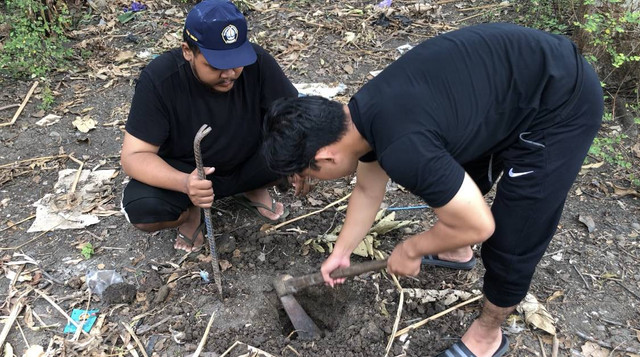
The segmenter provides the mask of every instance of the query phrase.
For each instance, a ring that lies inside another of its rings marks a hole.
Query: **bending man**
[[[332,253],[321,267],[325,281],[332,285],[342,282],[328,277],[334,269],[350,265],[350,255],[368,231],[384,197],[386,181],[391,178],[425,200],[433,208],[438,220],[431,229],[408,238],[396,246],[387,262],[390,273],[413,276],[419,274],[422,256],[433,255],[444,261],[467,262],[473,255],[470,245],[482,243],[481,254],[486,271],[483,288],[485,296],[483,310],[459,341],[441,355],[448,356],[501,356],[508,349],[508,340],[501,332],[500,325],[527,293],[535,269],[555,232],[566,197],[600,125],[603,109],[603,97],[598,77],[571,42],[563,37],[507,24],[485,24],[465,28],[430,39],[414,48],[361,88],[346,105],[316,97],[285,99],[275,102],[266,117],[264,149],[270,169],[283,174],[297,173],[321,179],[333,179],[357,172],[357,182],[349,202],[345,223]],[[483,197],[501,174],[492,208],[487,205]]]

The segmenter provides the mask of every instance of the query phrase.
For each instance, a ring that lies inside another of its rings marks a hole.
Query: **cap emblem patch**
[[[233,25],[228,25],[228,26],[224,28],[221,34],[222,38],[225,43],[226,44],[230,44],[235,43],[238,39],[238,29]]]

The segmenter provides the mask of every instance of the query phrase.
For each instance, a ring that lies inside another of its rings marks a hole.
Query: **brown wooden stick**
[[[136,343],[141,352],[144,357],[148,357],[148,356],[144,347],[144,346],[133,330],[129,325],[124,322],[121,322],[121,323],[127,331],[132,337]]]
[[[8,105],[5,106],[1,107],[0,106],[0,111],[13,108],[15,107],[19,107],[21,105],[19,104],[12,104]]]
[[[15,113],[13,117],[10,122],[0,124],[0,127],[9,126],[14,124],[29,100],[39,83],[38,81],[35,81],[25,97],[23,101]]]
[[[14,223],[10,226],[8,226],[2,229],[0,229],[0,232],[7,230],[19,225],[20,224],[30,220],[36,217],[36,215],[34,214],[15,223]]]
[[[1,332],[0,333],[0,346],[3,346],[6,338],[8,335],[18,315],[24,306],[23,299],[19,299],[17,303],[13,307],[11,311],[10,315]]]
[[[53,301],[53,299],[43,292],[38,289],[32,289],[47,301],[59,312],[68,320],[68,322],[75,326],[76,328],[81,330],[81,333],[86,334],[84,335],[89,336],[89,334],[83,330],[81,326],[76,322],[57,304]]]
[[[214,319],[215,313],[212,313],[206,328],[204,332],[204,334],[196,350],[192,356],[193,357],[198,357],[203,349],[206,343],[208,335]]]
[[[397,332],[394,337],[400,336],[414,329],[418,328],[422,326],[428,322],[436,319],[444,315],[448,314],[448,313],[461,307],[481,299],[483,295],[479,295],[477,296],[454,306],[441,312],[431,316],[425,319],[407,327]]]
[[[12,167],[12,166],[21,164],[34,161],[42,160],[46,160],[62,158],[67,158],[70,156],[66,154],[61,154],[63,155],[46,156],[27,159],[22,160],[0,165],[0,169],[5,168]]]
[[[281,223],[269,228],[264,232],[268,234],[269,234],[282,227],[289,224],[307,217],[317,214],[326,210],[329,208],[334,206],[342,202],[350,197],[351,193],[348,194],[342,198],[330,204],[329,204],[323,208],[309,213],[301,216],[296,217],[287,221]]]
[[[488,9],[506,7],[511,6],[511,4],[507,4],[503,5],[502,3],[498,4],[491,4],[487,5],[479,6],[468,8],[459,9],[457,10],[463,12],[476,10],[483,9]]]

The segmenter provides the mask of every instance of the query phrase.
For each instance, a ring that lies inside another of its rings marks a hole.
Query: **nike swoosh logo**
[[[509,177],[511,177],[513,178],[529,174],[534,172],[534,171],[516,172],[513,171],[513,168],[511,168],[508,173]]]

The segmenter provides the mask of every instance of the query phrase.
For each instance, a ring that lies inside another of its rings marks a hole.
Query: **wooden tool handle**
[[[295,293],[301,289],[309,286],[321,284],[325,282],[320,271],[315,273],[298,277],[290,277],[284,280],[280,280],[278,284],[273,283],[276,287],[276,290],[279,296]],[[367,262],[355,264],[348,267],[336,269],[330,275],[333,279],[344,278],[348,278],[360,275],[366,272],[380,270],[385,268],[387,264],[387,260],[375,260]]]
[[[348,267],[336,269],[330,274],[331,278],[337,279],[340,278],[348,278],[360,275],[366,272],[380,270],[386,268],[387,264],[387,259],[383,260],[374,260],[362,263],[355,264]]]

